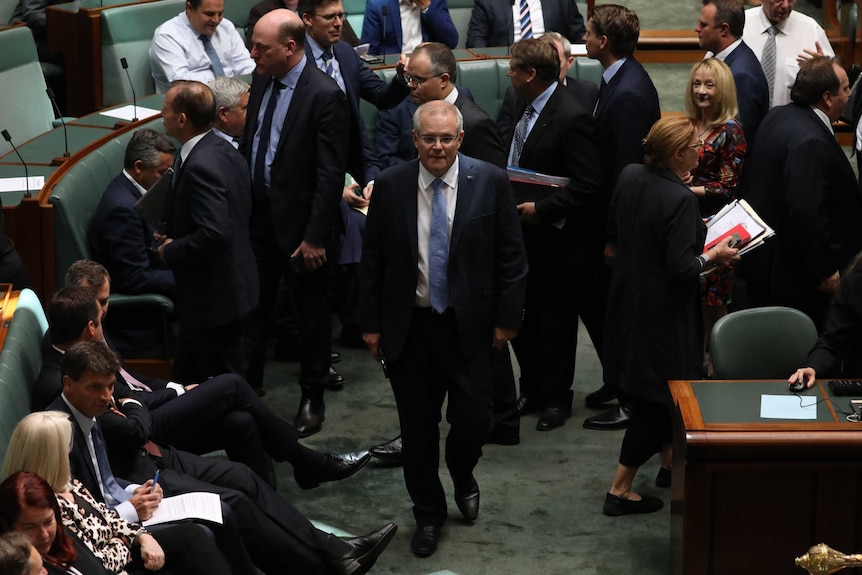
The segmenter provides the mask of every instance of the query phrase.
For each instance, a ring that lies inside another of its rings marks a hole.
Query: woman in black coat
[[[603,510],[607,516],[653,512],[662,508],[662,501],[656,497],[642,496],[630,490],[638,468],[656,453],[661,452],[664,467],[669,470],[671,433],[668,380],[699,378],[702,365],[702,323],[698,287],[699,273],[716,266],[725,267],[738,260],[737,251],[725,242],[703,254],[705,226],[699,214],[698,200],[683,182],[698,162],[698,152],[704,142],[696,138],[694,121],[682,115],[656,121],[645,140],[645,165],[631,164],[622,171],[611,204],[611,238],[615,238],[613,265],[613,273],[606,316],[604,378],[630,396],[633,415],[622,443],[618,468]],[[664,471],[659,483],[669,484],[668,471]]]

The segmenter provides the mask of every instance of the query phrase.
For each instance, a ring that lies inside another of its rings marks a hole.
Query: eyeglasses
[[[703,139],[698,139],[697,143],[687,146],[686,147],[686,148],[690,148],[701,149],[704,147],[705,143]]]
[[[457,136],[417,136],[424,146],[432,146],[439,142],[442,146],[447,146],[451,145],[458,139]]]
[[[404,74],[403,76],[405,81],[408,85],[413,84],[420,86],[430,79],[436,77],[442,76],[442,72],[441,74],[436,74],[432,76],[428,77],[423,77],[414,75]]]
[[[796,4],[796,0],[769,0],[770,5],[778,6],[782,4],[786,1],[789,6],[792,7]]]
[[[325,15],[319,14],[314,14],[321,18],[326,22],[329,23],[333,22],[336,18],[343,22],[347,18],[348,14],[344,12],[340,13],[326,14]]]

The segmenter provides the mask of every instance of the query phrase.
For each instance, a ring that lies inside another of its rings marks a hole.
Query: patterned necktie
[[[334,78],[334,69],[332,61],[333,55],[330,50],[326,50],[322,53],[321,58],[323,59],[325,67],[325,72],[330,76]]]
[[[527,0],[520,0],[520,17],[521,35],[521,39],[527,39],[532,38],[532,29],[529,5]]]
[[[125,369],[121,367],[119,371],[120,375],[123,379],[129,386],[132,390],[137,391],[152,392],[152,389],[143,382],[138,379]]]
[[[527,131],[530,119],[535,110],[532,105],[528,103],[521,118],[515,128],[514,137],[515,147],[513,161],[513,165],[519,165],[520,158],[527,135]]]
[[[279,81],[274,79],[272,90],[270,96],[261,125],[254,167],[253,178],[253,187],[256,195],[263,194],[265,187],[265,167],[267,151],[269,147],[273,116],[279,95],[286,86]]]
[[[98,422],[95,422],[91,431],[91,435],[98,467],[98,472],[102,482],[103,488],[108,492],[102,495],[111,496],[116,502],[121,503],[129,500],[132,495],[124,490],[118,483],[112,473],[107,455],[105,441]]]
[[[776,36],[780,31],[774,26],[770,26],[767,30],[768,38],[764,46],[761,59],[762,67],[768,83],[769,93],[769,105],[772,106],[774,83],[775,83],[776,61]]]
[[[433,193],[429,240],[429,281],[431,308],[440,314],[444,313],[449,304],[448,269],[448,256],[449,246],[448,221],[446,203],[446,199],[442,191],[443,181],[437,177],[432,183]]]
[[[219,57],[211,43],[211,38],[207,35],[203,34],[199,37],[204,46],[205,52],[210,61],[212,70],[213,70],[215,77],[221,77],[226,76]]]

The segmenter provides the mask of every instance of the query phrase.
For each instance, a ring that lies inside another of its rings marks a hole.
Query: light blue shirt
[[[553,82],[550,86],[530,103],[534,110],[527,124],[526,131],[523,137],[525,144],[530,132],[535,124],[539,116],[560,82]],[[510,145],[510,150],[508,160],[508,165],[514,165],[515,141],[514,136]]]
[[[310,36],[306,34],[306,54],[310,52],[318,69],[326,73],[326,62],[323,57],[324,49]],[[333,56],[331,60],[333,71],[332,77],[336,82],[341,90],[346,94],[346,87],[340,71],[340,65],[331,46],[330,51]]]

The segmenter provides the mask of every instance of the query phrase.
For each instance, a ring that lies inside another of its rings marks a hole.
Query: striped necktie
[[[521,35],[521,39],[527,39],[532,38],[532,27],[528,0],[520,0],[520,17]]]
[[[779,31],[775,26],[770,26],[767,30],[768,38],[764,46],[761,59],[762,67],[768,83],[769,93],[769,105],[772,106],[773,96],[773,91],[775,82],[776,64],[776,37]]]
[[[513,160],[513,165],[519,165],[519,162],[523,147],[528,135],[528,128],[531,117],[535,110],[532,105],[528,103],[521,118],[515,128],[514,137],[515,146]]]
[[[431,305],[432,309],[441,314],[444,313],[449,304],[448,267],[449,236],[446,200],[442,190],[443,181],[437,177],[432,183],[433,193],[429,240],[429,286]]]

